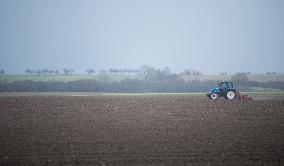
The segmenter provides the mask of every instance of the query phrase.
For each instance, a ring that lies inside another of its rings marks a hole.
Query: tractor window
[[[232,82],[221,82],[220,87],[222,89],[234,88],[233,87],[233,86]]]
[[[233,83],[231,82],[228,83],[228,88],[233,88]]]
[[[220,88],[225,89],[228,87],[228,83],[226,82],[221,82],[221,84]]]

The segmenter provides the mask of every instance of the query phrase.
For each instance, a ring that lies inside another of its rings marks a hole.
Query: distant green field
[[[188,80],[190,81],[195,80],[205,81],[203,80],[212,80],[216,81],[225,80],[230,80],[232,79],[232,75],[183,75],[178,77],[181,79]],[[248,80],[251,81],[265,82],[274,81],[284,81],[284,74],[269,75],[261,74],[250,74],[252,75],[248,75]]]
[[[7,82],[22,81],[28,80],[37,81],[57,81],[68,82],[73,81],[86,79],[91,80],[111,81],[120,81],[126,78],[138,79],[142,79],[142,76],[134,75],[86,75],[83,74],[79,75],[36,75],[2,75],[1,77],[1,81]]]

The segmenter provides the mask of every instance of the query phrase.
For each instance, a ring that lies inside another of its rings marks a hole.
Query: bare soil
[[[17,96],[15,97],[0,97],[0,165],[126,165],[284,165],[284,99],[261,99],[249,101],[210,100],[204,97],[168,96],[58,96]]]

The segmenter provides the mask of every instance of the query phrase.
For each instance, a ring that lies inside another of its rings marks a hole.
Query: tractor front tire
[[[218,97],[217,93],[211,93],[210,96],[211,99],[216,100]]]
[[[236,96],[235,92],[230,90],[230,91],[227,92],[225,96],[227,99],[232,100],[233,100]]]

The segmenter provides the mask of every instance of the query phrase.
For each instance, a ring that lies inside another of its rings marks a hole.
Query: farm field
[[[215,101],[196,95],[104,95],[67,95],[44,94],[36,95],[32,94],[18,95],[10,93],[0,95],[0,165],[109,165],[284,165],[284,99],[282,95],[270,97],[253,96],[255,100],[249,101],[236,100],[232,101],[222,99]]]

